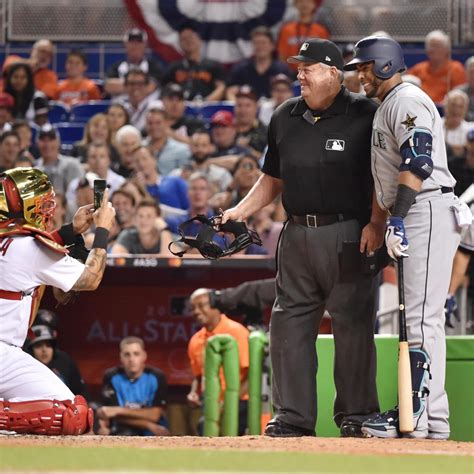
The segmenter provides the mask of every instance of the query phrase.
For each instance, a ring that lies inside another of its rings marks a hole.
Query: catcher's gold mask
[[[51,184],[47,175],[43,172],[34,168],[15,168],[7,171],[0,174],[0,225],[15,221],[20,220],[27,224],[42,230],[46,230],[49,222],[53,215],[56,205],[54,198],[55,195]]]

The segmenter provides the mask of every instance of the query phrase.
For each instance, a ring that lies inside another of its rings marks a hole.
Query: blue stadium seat
[[[195,117],[199,116],[200,109],[199,105],[195,104],[192,102],[186,102],[185,113],[185,115],[189,115],[190,116]]]
[[[77,141],[81,140],[83,137],[85,123],[72,123],[66,122],[64,123],[59,123],[55,125],[59,133],[61,139],[61,143],[67,145],[71,145]]]
[[[229,111],[233,113],[234,111],[234,101],[217,101],[215,102],[207,102],[203,103],[200,109],[199,114],[200,118],[205,121],[209,122],[213,114],[221,110],[225,110]]]
[[[50,123],[54,124],[62,122],[67,122],[69,119],[69,112],[65,104],[59,101],[49,101],[49,105],[48,118]]]
[[[71,107],[70,117],[70,121],[76,123],[84,123],[88,121],[92,116],[98,113],[102,113],[106,112],[111,103],[110,101],[91,101],[79,104],[78,104]]]

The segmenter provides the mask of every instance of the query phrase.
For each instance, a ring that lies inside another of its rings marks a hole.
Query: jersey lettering
[[[376,130],[374,130],[372,134],[372,145],[379,148],[384,149],[386,149],[386,143],[384,135],[380,132]]]
[[[13,240],[10,236],[9,238],[4,239],[6,238],[0,240],[0,254],[4,257],[9,247]]]

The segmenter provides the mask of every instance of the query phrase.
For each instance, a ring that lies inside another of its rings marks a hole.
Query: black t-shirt
[[[260,152],[263,152],[267,144],[267,127],[257,120],[255,124],[252,128],[245,132],[239,132],[237,135],[237,139],[240,137],[244,137],[249,140],[247,146],[252,148]]]
[[[53,371],[65,384],[73,393],[75,395],[82,395],[87,400],[91,399],[86,385],[74,360],[66,353],[58,349],[55,349],[52,361],[47,365],[49,369]]]
[[[449,169],[453,176],[456,180],[456,184],[454,190],[456,195],[459,196],[464,193],[469,186],[474,182],[474,167],[467,166],[466,157],[466,153],[462,156],[452,160],[448,164]]]
[[[172,82],[180,84],[183,89],[186,100],[192,100],[200,96],[203,100],[216,89],[216,81],[224,81],[224,70],[220,64],[212,60],[204,59],[198,63],[185,59],[171,63],[162,82],[165,84]]]
[[[135,68],[140,69],[147,74],[159,84],[161,80],[163,75],[162,69],[159,63],[152,59],[144,59],[138,64],[132,64],[126,61],[119,61],[113,64],[109,69],[106,74],[107,78],[124,78],[130,69]]]
[[[270,122],[268,133],[268,147],[263,168],[264,173],[283,180],[283,204],[286,211],[292,215],[346,213],[361,216],[361,220],[367,220],[370,208],[373,186],[370,155],[372,122],[377,106],[373,101],[363,96],[351,93],[343,87],[331,106],[322,112],[311,111],[301,97],[290,99],[277,108]]]

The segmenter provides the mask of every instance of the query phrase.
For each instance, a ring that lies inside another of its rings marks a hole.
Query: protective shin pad
[[[410,359],[412,384],[413,396],[413,410],[414,416],[419,418],[425,408],[425,399],[429,394],[428,384],[427,383],[430,377],[430,368],[428,355],[424,351],[417,349],[410,349],[409,353]]]
[[[88,408],[87,402],[83,397],[78,395],[73,401],[67,400],[62,401],[54,400],[40,400],[20,402],[16,402],[0,401],[0,429],[3,430],[13,431],[21,434],[25,433],[47,435],[78,435],[91,430],[93,423],[93,414],[92,409]]]

